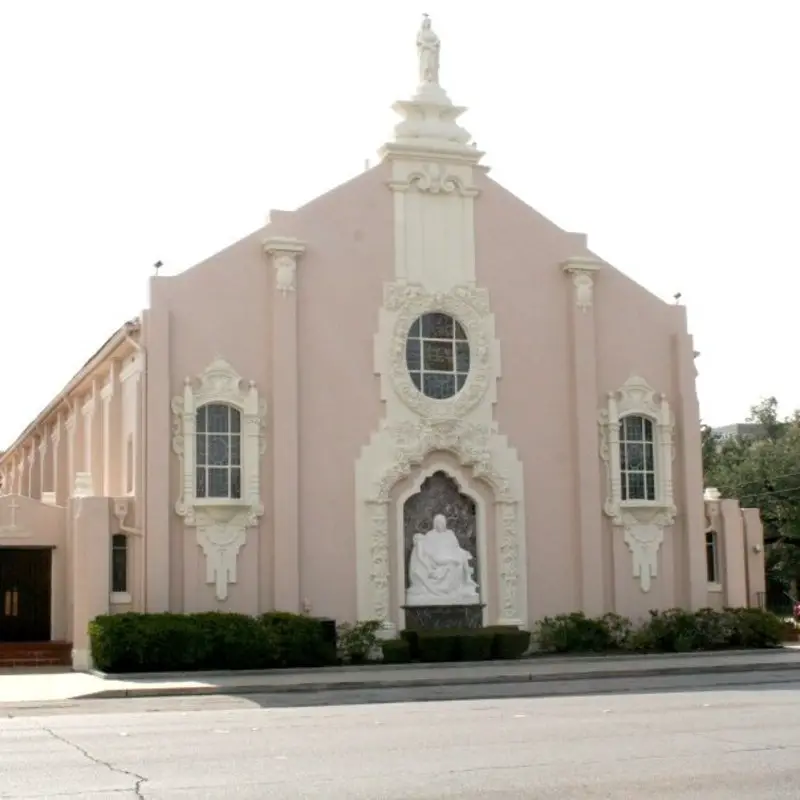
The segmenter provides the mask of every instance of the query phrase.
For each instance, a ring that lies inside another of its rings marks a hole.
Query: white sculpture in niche
[[[666,398],[655,390],[641,377],[631,376],[620,389],[608,394],[608,406],[599,413],[600,453],[606,468],[606,495],[604,510],[614,526],[622,528],[625,542],[631,553],[633,577],[639,579],[641,590],[647,593],[658,572],[658,554],[664,538],[664,529],[673,524],[677,511],[674,503],[672,476],[674,420]]]
[[[227,599],[229,585],[236,582],[238,553],[247,542],[246,529],[256,525],[264,510],[260,495],[260,459],[265,449],[264,426],[266,410],[254,382],[247,383],[225,359],[215,359],[196,379],[186,378],[183,395],[173,398],[172,405],[174,424],[173,448],[181,462],[181,490],[174,509],[187,526],[196,528],[197,541],[206,558],[206,581],[214,585],[217,600]],[[227,419],[227,423],[213,427],[212,410],[216,419]]]
[[[417,606],[479,604],[478,587],[473,578],[474,570],[470,563],[472,555],[460,546],[455,533],[448,529],[445,515],[436,514],[433,521],[433,528],[425,534],[416,534],[409,562],[409,585],[406,595],[406,604]]]

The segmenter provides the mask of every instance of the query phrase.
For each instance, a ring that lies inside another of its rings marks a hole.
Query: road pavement
[[[353,692],[342,690],[305,695],[288,694],[72,701],[0,710],[0,798],[196,800],[324,798],[328,800],[441,800],[448,798],[599,800],[650,797],[660,800],[776,800],[800,797],[800,682],[787,683],[787,673],[756,673],[746,685],[725,674],[715,685],[712,676],[623,679],[624,685],[587,681],[584,691],[620,692],[613,694],[535,697],[536,684],[446,687]],[[563,683],[564,692],[575,692],[575,680]]]

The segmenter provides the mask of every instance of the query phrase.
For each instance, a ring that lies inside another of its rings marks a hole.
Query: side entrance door
[[[51,576],[52,550],[43,548],[19,548],[5,547],[0,549],[0,642],[44,642],[51,640]]]

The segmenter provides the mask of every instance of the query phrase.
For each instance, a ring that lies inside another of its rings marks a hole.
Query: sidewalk
[[[758,671],[800,671],[800,648],[787,647],[768,651],[731,651],[723,653],[670,654],[649,656],[537,657],[522,660],[449,664],[380,665],[360,667],[337,667],[309,670],[201,673],[169,673],[138,675],[112,675],[79,673],[61,670],[0,671],[0,705],[94,698],[153,697],[187,695],[219,695],[418,687],[558,681],[719,673],[744,673]]]

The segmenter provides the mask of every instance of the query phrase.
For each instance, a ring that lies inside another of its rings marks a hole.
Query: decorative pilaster
[[[275,270],[277,291],[272,309],[273,323],[272,343],[273,377],[273,423],[272,427],[274,544],[274,608],[295,612],[300,611],[301,595],[300,575],[299,488],[298,346],[297,342],[298,320],[297,297],[295,289],[297,260],[305,250],[305,244],[295,239],[276,237],[264,241],[264,251],[271,260]]]
[[[699,609],[707,605],[707,581],[704,530],[703,472],[702,459],[700,412],[696,389],[696,374],[694,348],[692,338],[687,331],[673,336],[672,353],[678,391],[676,410],[679,423],[678,432],[677,453],[673,452],[680,462],[680,477],[682,484],[679,489],[682,496],[683,514],[682,526],[684,539],[681,547],[676,549],[677,557],[683,561],[680,572],[685,576],[681,589],[684,594],[680,605],[688,604],[690,609]],[[687,330],[686,312],[684,306],[672,306],[673,313],[683,316],[680,328]]]
[[[592,309],[593,303],[594,276],[604,264],[597,259],[589,257],[575,257],[569,259],[561,265],[562,270],[572,278],[574,294],[575,307],[585,315]]]
[[[305,250],[305,244],[293,238],[277,237],[271,237],[263,242],[264,252],[271,257],[273,267],[275,271],[276,287],[277,291],[285,297],[296,292],[296,271],[298,258]]]
[[[78,418],[77,405],[74,403],[65,421],[65,428],[67,435],[67,455],[66,459],[67,469],[67,478],[65,488],[65,493],[71,497],[72,485],[79,467],[78,438]]]
[[[53,471],[53,466],[52,462],[48,457],[50,438],[49,430],[45,429],[42,432],[38,448],[39,462],[39,492],[41,497],[46,493],[52,493]]]
[[[28,496],[32,498],[38,499],[40,495],[40,473],[39,473],[37,453],[38,447],[35,438],[31,440],[29,449],[26,458],[26,462],[28,489]]]
[[[567,259],[560,267],[573,280],[574,298],[569,317],[572,336],[573,404],[577,473],[576,491],[578,512],[578,538],[580,557],[581,610],[590,615],[600,615],[606,610],[603,535],[601,466],[597,448],[596,407],[598,392],[595,322],[592,299],[594,276],[602,265],[598,260],[584,257]]]
[[[122,493],[123,488],[120,484],[120,450],[122,431],[121,432],[120,397],[116,390],[117,386],[117,364],[113,363],[107,379],[100,392],[102,412],[101,416],[102,432],[102,460],[103,466],[102,483],[104,496],[113,496]]]

